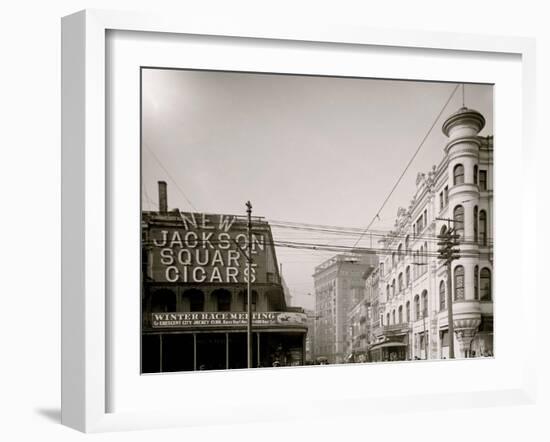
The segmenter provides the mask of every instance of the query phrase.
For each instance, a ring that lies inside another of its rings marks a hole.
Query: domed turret
[[[475,110],[462,107],[456,112],[450,115],[443,124],[442,129],[444,134],[448,137],[452,139],[459,137],[470,136],[475,136],[482,130],[485,125],[485,119],[482,114]]]

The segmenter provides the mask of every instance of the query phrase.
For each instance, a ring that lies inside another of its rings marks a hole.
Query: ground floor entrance
[[[152,373],[184,371],[247,368],[247,332],[232,331],[228,332],[170,332],[143,333],[142,338],[141,358],[142,364],[142,373]],[[253,333],[252,358],[254,367],[261,367],[303,365],[305,361],[305,332],[279,332],[262,331]]]

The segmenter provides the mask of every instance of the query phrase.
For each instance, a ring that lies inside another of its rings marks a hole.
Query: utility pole
[[[423,328],[424,342],[425,358],[427,361],[428,357],[428,336],[426,332],[426,328],[425,319],[427,314],[427,310],[425,309],[423,309],[422,317],[423,321]],[[424,302],[423,298],[420,302]]]
[[[248,241],[247,248],[247,318],[247,364],[248,368],[252,368],[253,364],[252,349],[252,321],[251,300],[252,296],[251,291],[251,284],[252,244],[252,224],[251,220],[252,206],[249,200],[246,204],[248,217],[247,230]]]
[[[447,268],[447,302],[448,322],[449,344],[449,358],[452,359],[455,357],[454,352],[454,333],[452,287],[452,261],[460,258],[460,249],[456,248],[459,244],[459,239],[460,235],[456,233],[456,229],[450,227],[450,223],[455,221],[451,219],[445,219],[435,218],[448,221],[448,228],[444,234],[438,235],[439,242],[437,243],[440,247],[438,251],[439,255],[438,258],[444,260]]]

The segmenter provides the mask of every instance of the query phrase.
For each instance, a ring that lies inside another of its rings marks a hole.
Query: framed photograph
[[[420,409],[533,403],[535,385],[533,359],[535,325],[524,308],[534,301],[533,279],[508,276],[523,274],[524,242],[532,240],[527,210],[518,213],[516,201],[527,207],[534,196],[512,179],[533,152],[534,43],[529,39],[343,28],[278,27],[174,21],[169,17],[85,10],[63,19],[63,132],[62,423],[85,432],[238,422]]]

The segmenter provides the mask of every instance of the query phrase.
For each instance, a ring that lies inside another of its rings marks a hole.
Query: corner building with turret
[[[485,118],[477,111],[463,107],[448,117],[443,124],[442,129],[447,138],[442,161],[427,173],[418,173],[415,191],[408,207],[399,209],[394,228],[382,241],[382,247],[387,253],[380,256],[379,285],[370,289],[378,290],[378,304],[372,326],[374,341],[369,350],[370,360],[440,359],[449,357],[449,341],[447,304],[447,266],[438,256],[438,236],[453,227],[459,235],[460,258],[451,262],[451,287],[455,358],[493,356],[493,313],[494,295],[492,290],[493,266],[493,137],[478,135],[485,125]]]

